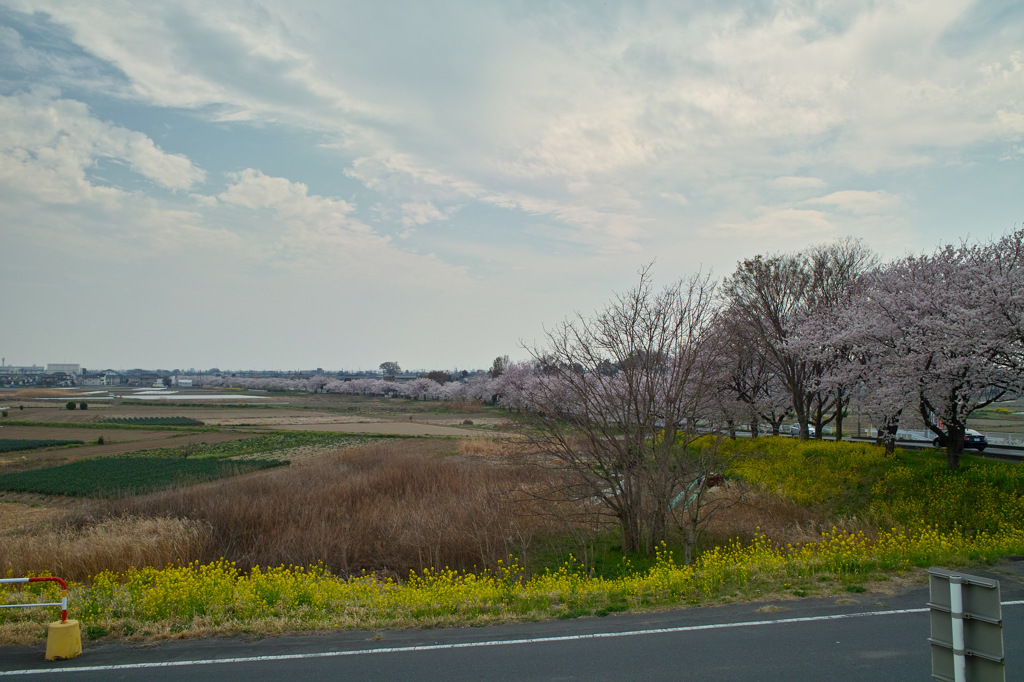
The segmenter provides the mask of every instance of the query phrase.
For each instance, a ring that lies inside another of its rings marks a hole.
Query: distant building
[[[104,386],[105,384],[105,378],[101,372],[91,372],[85,371],[80,378],[79,383],[80,385],[89,387]]]
[[[48,363],[46,367],[46,374],[56,374],[60,373],[72,375],[79,375],[81,372],[81,368],[79,364],[63,363]]]

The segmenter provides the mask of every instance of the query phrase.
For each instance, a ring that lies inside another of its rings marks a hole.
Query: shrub
[[[74,410],[76,409],[76,405],[74,401],[68,401],[65,406],[67,410]]]
[[[3,410],[2,413],[0,413],[4,418],[8,417],[8,410]]]
[[[79,403],[79,409],[81,410],[85,410],[88,408],[88,404],[83,401]]]
[[[102,435],[97,438],[97,444],[100,445],[104,444],[104,438]]]

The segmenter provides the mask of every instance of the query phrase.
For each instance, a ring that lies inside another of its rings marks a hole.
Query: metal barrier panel
[[[1000,591],[998,581],[937,568],[929,568],[931,637],[932,677],[943,682],[1005,682],[1005,674]]]

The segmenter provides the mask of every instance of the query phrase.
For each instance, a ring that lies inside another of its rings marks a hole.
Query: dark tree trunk
[[[962,425],[949,423],[947,426],[947,440],[946,444],[947,462],[948,469],[952,471],[958,469],[960,464],[960,457],[963,451],[964,445],[964,435],[966,427]]]
[[[835,441],[841,441],[843,436],[843,421],[844,417],[845,403],[841,396],[838,396],[836,402],[835,425],[836,423],[835,436]]]

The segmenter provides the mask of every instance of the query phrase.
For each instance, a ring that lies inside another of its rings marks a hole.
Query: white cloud
[[[346,278],[368,277],[375,278],[386,272],[389,282],[415,282],[420,287],[429,282],[430,288],[445,289],[463,281],[465,276],[461,269],[447,265],[431,254],[417,254],[398,249],[390,240],[351,215],[354,206],[343,200],[310,193],[306,185],[280,177],[270,177],[252,168],[231,175],[232,184],[217,197],[224,206],[247,210],[232,219],[240,232],[249,224],[251,233],[262,233],[263,260],[267,265],[295,270],[339,271],[346,273]],[[209,220],[223,219],[215,212],[210,214]],[[269,211],[269,216],[260,216],[261,211]]]
[[[55,203],[73,203],[84,200],[111,201],[122,195],[122,191],[90,180],[86,172],[104,159],[125,165],[135,172],[164,187],[175,190],[186,189],[203,180],[205,174],[182,155],[165,153],[151,139],[141,133],[100,121],[92,116],[83,103],[58,97],[54,91],[41,88],[30,92],[0,97],[0,178],[26,192]]]
[[[269,208],[299,207],[316,205],[339,216],[343,216],[351,212],[352,208],[347,202],[339,200],[330,200],[319,197],[310,197],[306,184],[291,181],[282,177],[270,177],[255,169],[246,169],[240,172],[229,174],[233,183],[217,197],[224,202],[252,209]]]
[[[826,182],[820,178],[803,176],[781,176],[775,178],[770,181],[770,185],[774,188],[781,190],[794,190],[819,189],[826,186]]]
[[[144,4],[123,1],[72,6],[40,0],[31,7],[50,11],[87,51],[123,70],[139,99],[158,105],[202,109],[218,121],[284,122],[320,131],[355,162],[347,174],[401,206],[472,200],[549,216],[577,232],[576,241],[598,252],[633,243],[652,229],[650,197],[693,196],[750,173],[768,190],[820,189],[812,165],[825,164],[868,171],[950,162],[963,147],[996,142],[1012,150],[1022,137],[1024,70],[1011,33],[950,48],[946,39],[972,7],[966,0],[870,5],[840,3],[805,11],[785,3],[754,10],[737,6],[682,10],[658,3],[599,10],[509,8],[498,3],[444,4],[402,13],[315,3],[300,12],[290,3],[267,0],[256,5]],[[393,210],[406,228],[424,216]],[[176,188],[186,182],[167,171],[159,175]],[[394,40],[376,39],[385,29]]]
[[[676,192],[661,192],[659,196],[672,202],[682,206],[687,206],[690,202],[688,198],[684,194]]]
[[[704,231],[720,236],[753,240],[757,244],[755,248],[773,251],[798,251],[810,244],[826,240],[839,234],[837,227],[824,212],[817,210],[774,206],[761,208],[758,215],[746,220],[723,221]]]
[[[408,227],[446,220],[448,216],[430,202],[406,202],[401,205],[402,213],[402,217],[401,221],[403,226]]]
[[[839,210],[857,214],[873,214],[891,211],[901,204],[900,198],[882,190],[871,191],[851,190],[842,190],[824,196],[806,200],[804,204],[832,206]]]

